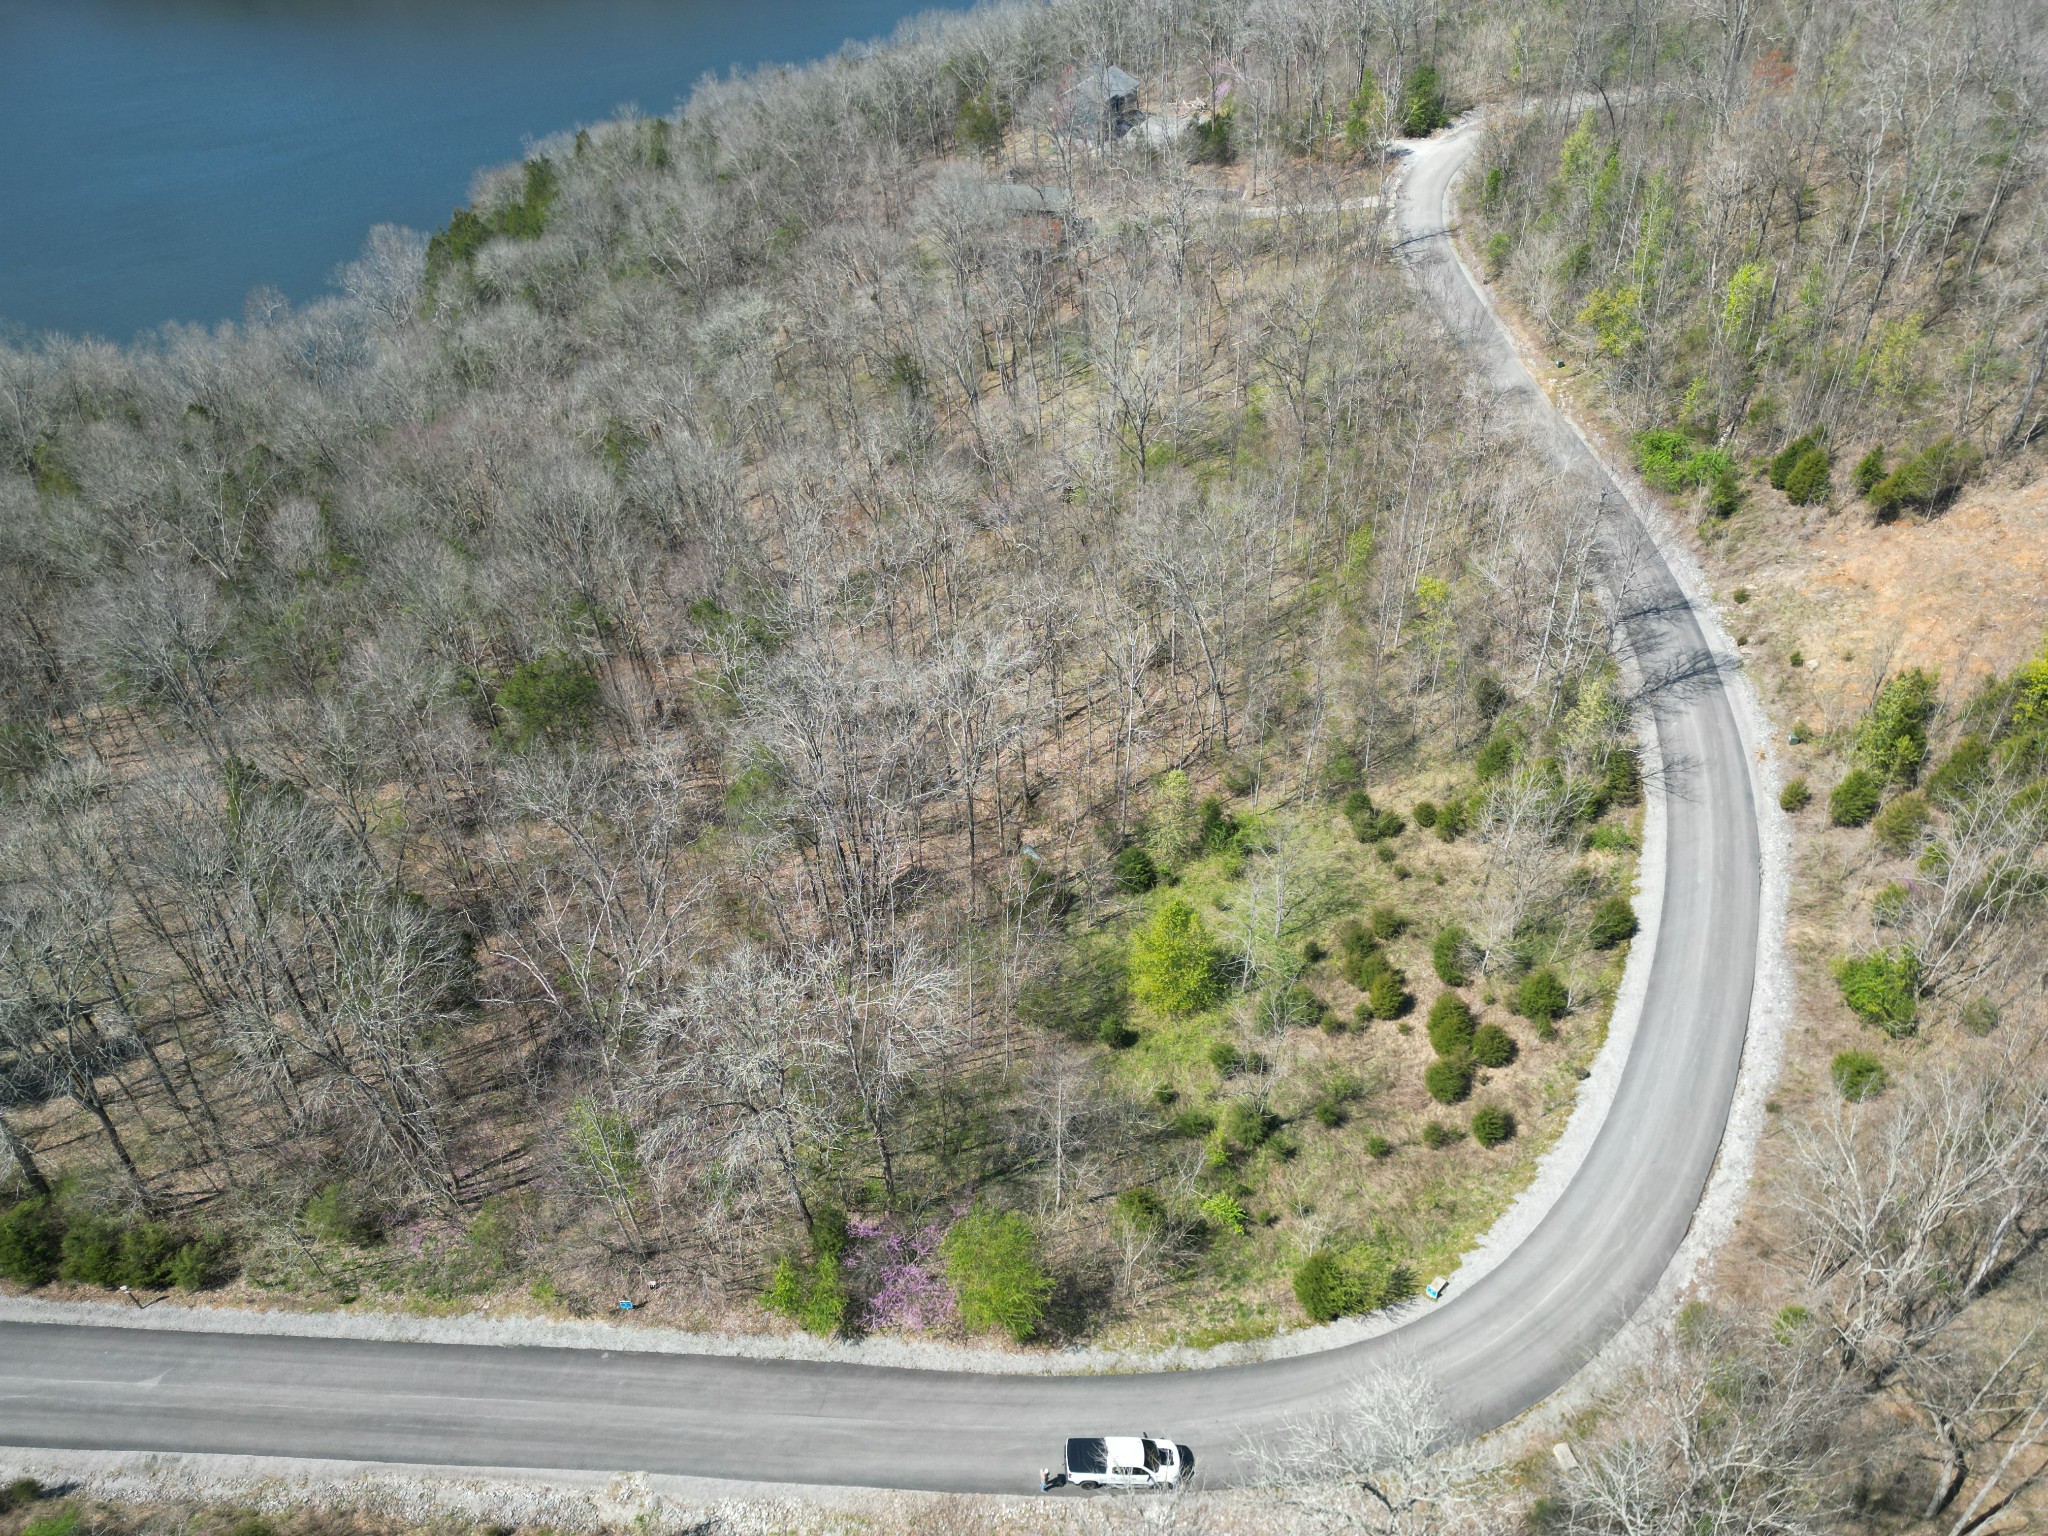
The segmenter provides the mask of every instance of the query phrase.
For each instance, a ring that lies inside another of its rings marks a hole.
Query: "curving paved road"
[[[1646,675],[1689,678],[1659,701],[1669,865],[1642,1022],[1611,1110],[1578,1175],[1526,1241],[1474,1286],[1383,1337],[1319,1354],[1209,1371],[1115,1377],[1011,1377],[753,1359],[349,1341],[21,1324],[0,1325],[0,1444],[62,1448],[183,1451],[548,1469],[631,1470],[743,1479],[971,1491],[1024,1491],[1069,1433],[1146,1427],[1193,1444],[1209,1477],[1232,1475],[1234,1446],[1283,1415],[1335,1400],[1364,1370],[1399,1359],[1427,1364],[1465,1430],[1476,1433],[1508,1421],[1567,1381],[1644,1301],[1680,1244],[1715,1161],[1735,1087],[1749,1010],[1760,911],[1758,835],[1742,741],[1691,610],[1617,489],[1525,373],[1444,236],[1447,189],[1478,138],[1470,126],[1414,149],[1398,212],[1406,252],[1491,383],[1553,457],[1559,480],[1610,499],[1609,560],[1629,572],[1625,635]]]

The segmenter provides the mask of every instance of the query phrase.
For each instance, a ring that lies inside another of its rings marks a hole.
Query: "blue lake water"
[[[0,334],[61,330],[124,340],[169,320],[209,322],[240,316],[249,291],[269,285],[300,301],[325,291],[335,267],[357,253],[370,226],[387,221],[427,230],[444,223],[479,168],[517,158],[528,140],[605,117],[628,102],[651,114],[671,110],[706,72],[825,56],[848,40],[887,35],[905,16],[949,6],[914,0],[0,0]]]

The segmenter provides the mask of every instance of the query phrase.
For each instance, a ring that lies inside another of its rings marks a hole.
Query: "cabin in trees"
[[[1019,227],[1047,245],[1063,244],[1074,215],[1074,201],[1071,194],[1058,187],[1021,183],[999,182],[987,184],[983,195],[990,214],[996,219]]]
[[[1139,82],[1126,71],[1112,65],[1095,69],[1082,76],[1069,90],[1067,119],[1070,131],[1095,143],[1105,143],[1123,136],[1143,117]]]

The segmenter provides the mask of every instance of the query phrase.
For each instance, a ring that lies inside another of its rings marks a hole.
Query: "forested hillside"
[[[1800,1023],[1771,1110],[1753,1219],[1641,1375],[1571,1424],[1578,1462],[1445,1460],[1424,1360],[1269,1458],[1299,1529],[1990,1530],[2048,1471],[2039,1238],[2048,1210],[2040,900],[2048,672],[2024,586],[2048,357],[2037,20],[2026,5],[1508,7],[1058,3],[938,20],[823,65],[701,86],[680,111],[588,126],[490,174],[431,238],[378,230],[332,300],[127,350],[58,338],[0,353],[0,1126],[8,1153],[0,1269],[24,1287],[166,1286],[309,1303],[641,1312],[687,1326],[1151,1343],[1236,1341],[1398,1300],[1492,1220],[1571,1109],[1632,937],[1640,705],[1611,645],[1590,507],[1575,503],[1465,372],[1382,236],[1388,143],[1484,101],[1492,113],[1463,231],[1503,301],[1686,523],[1788,743]],[[1825,552],[1861,539],[1913,568],[1996,545],[1963,590],[2018,594],[1957,663],[1839,628],[1841,612],[1883,621],[1884,584],[1837,601]],[[1139,108],[1106,107],[1097,70],[1138,79]]]
[[[1143,1337],[1247,1337],[1401,1296],[1484,1226],[1568,1106],[1627,938],[1633,729],[1588,586],[1592,518],[1531,477],[1359,214],[1245,215],[1377,191],[1385,132],[1443,116],[1426,29],[1218,34],[1194,11],[1153,24],[1076,8],[1003,10],[933,26],[885,52],[701,90],[680,114],[592,126],[490,176],[430,243],[380,230],[334,301],[132,351],[61,341],[5,354],[6,1072],[17,1278],[243,1285],[318,1298],[496,1293],[581,1309],[619,1294],[695,1323],[1087,1335],[1169,1287]],[[1145,70],[1146,123],[1075,118],[1092,60]]]

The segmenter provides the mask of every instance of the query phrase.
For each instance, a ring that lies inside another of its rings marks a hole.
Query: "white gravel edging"
[[[1758,831],[1760,870],[1759,932],[1749,1018],[1736,1088],[1715,1167],[1684,1239],[1654,1290],[1578,1376],[1503,1434],[1539,1426],[1558,1427],[1594,1395],[1646,1358],[1709,1260],[1733,1235],[1745,1207],[1771,1093],[1781,1075],[1797,994],[1785,946],[1792,856],[1791,826],[1778,801],[1782,775],[1775,730],[1713,599],[1706,573],[1655,495],[1628,466],[1614,464],[1599,452],[1573,411],[1553,398],[1551,405],[1593,456],[1603,464],[1656,546],[1691,606],[1723,683],[1745,754]],[[1504,326],[1519,354],[1519,334]]]

